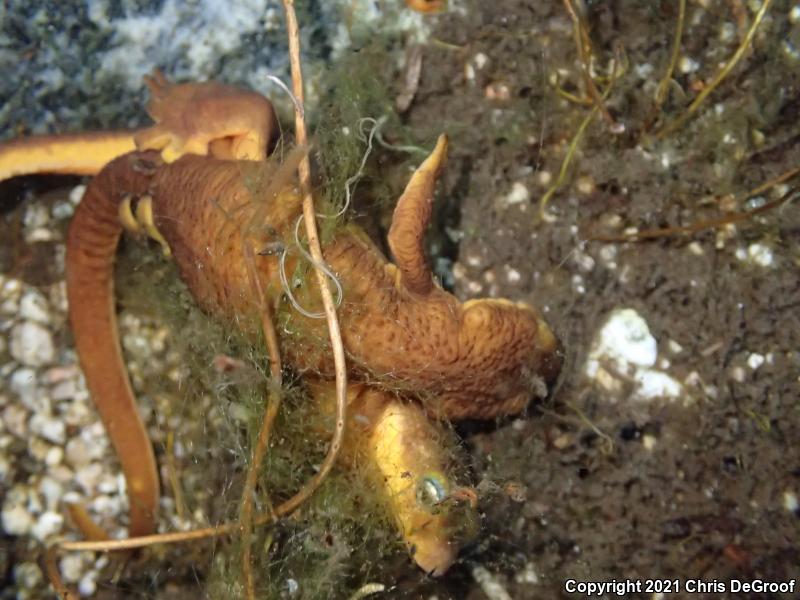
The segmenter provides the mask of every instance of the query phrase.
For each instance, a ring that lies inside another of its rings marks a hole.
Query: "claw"
[[[142,234],[142,228],[140,224],[137,220],[132,210],[131,205],[133,198],[131,195],[127,195],[120,204],[118,212],[120,222],[126,230],[134,234]]]
[[[172,253],[168,243],[157,228],[154,222],[152,204],[152,197],[148,196],[143,196],[139,201],[136,207],[136,220],[150,238],[156,241],[161,245],[164,256],[170,257]]]

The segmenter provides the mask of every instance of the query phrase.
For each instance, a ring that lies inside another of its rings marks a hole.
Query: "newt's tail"
[[[126,194],[142,194],[147,190],[154,169],[147,162],[148,156],[156,160],[159,155],[153,153],[124,156],[112,162],[89,184],[71,222],[67,242],[66,270],[70,320],[77,350],[89,390],[119,459],[126,478],[130,509],[129,536],[145,535],[153,532],[159,495],[159,482],[152,447],[137,408],[122,357],[113,296],[113,269],[116,251],[122,228],[118,217],[119,203]]]
[[[18,176],[36,174],[54,174],[95,175],[108,163],[120,156],[136,149],[134,142],[134,131],[110,131],[104,132],[34,136],[0,144],[0,181]]]

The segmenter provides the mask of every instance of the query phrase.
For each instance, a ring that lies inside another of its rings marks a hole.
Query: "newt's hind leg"
[[[277,131],[277,119],[271,104],[267,99],[255,92],[214,82],[172,84],[157,70],[145,79],[152,96],[147,111],[157,124],[136,133],[137,149],[160,151],[165,162],[172,162],[186,154],[212,155],[217,158],[243,160],[262,160],[266,158],[269,147]]]

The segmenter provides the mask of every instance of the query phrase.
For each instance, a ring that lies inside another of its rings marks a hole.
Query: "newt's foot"
[[[138,150],[159,150],[165,162],[173,162],[185,154],[207,155],[223,159],[246,160],[265,160],[271,142],[277,131],[277,119],[271,104],[267,99],[255,92],[213,82],[178,84],[172,84],[158,71],[154,71],[153,75],[144,79],[153,95],[147,109],[156,124],[137,133],[135,139]]]
[[[119,210],[119,218],[123,228],[136,235],[145,234],[160,244],[165,257],[170,257],[172,253],[168,243],[156,226],[153,218],[152,197],[148,196],[143,196],[137,199],[132,196],[128,196],[120,203]]]

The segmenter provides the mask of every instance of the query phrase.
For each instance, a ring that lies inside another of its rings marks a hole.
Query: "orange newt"
[[[276,120],[267,100],[255,101],[252,92],[233,93],[233,89],[212,83],[171,86],[160,79],[160,109],[150,111],[160,122],[145,135],[135,135],[146,151],[127,153],[109,162],[90,183],[72,221],[67,241],[67,280],[70,318],[81,363],[92,396],[122,464],[128,484],[131,537],[153,532],[159,489],[154,456],[136,407],[121,354],[113,298],[113,263],[122,228],[143,229],[170,252],[195,299],[207,311],[236,322],[253,332],[260,305],[249,283],[243,249],[245,243],[289,247],[301,215],[299,194],[274,163],[248,160],[265,153]],[[561,367],[560,344],[536,311],[526,304],[496,299],[471,300],[462,304],[435,282],[423,251],[423,239],[430,217],[435,184],[446,157],[447,139],[442,135],[432,153],[415,172],[396,207],[388,240],[395,262],[389,262],[360,228],[344,225],[323,248],[326,260],[345,292],[339,315],[351,380],[369,382],[369,392],[410,432],[381,449],[374,436],[381,420],[361,436],[372,441],[371,460],[388,472],[410,446],[418,445],[426,464],[410,483],[424,485],[424,470],[440,468],[435,443],[420,436],[427,426],[425,413],[441,419],[490,418],[518,413],[556,377]],[[455,557],[441,523],[430,528],[437,534],[420,538],[413,523],[432,522],[432,510],[403,495],[396,478],[384,477],[385,495],[407,498],[390,504],[403,535],[421,567],[441,574]],[[282,350],[294,370],[325,380],[333,371],[324,322],[290,309],[290,321],[283,329]],[[280,269],[294,270],[297,258],[267,253],[256,257],[256,267],[271,302],[279,302],[285,292]],[[59,148],[50,136],[0,146],[0,165],[18,165],[35,149]],[[174,128],[170,123],[197,115],[193,102],[204,103],[203,119],[195,119],[195,127]],[[109,146],[94,145],[88,135],[87,150],[112,158]],[[317,302],[317,290],[311,286],[303,292],[305,302]],[[400,410],[408,400],[419,402],[424,409]],[[227,107],[247,104],[246,114],[228,112]],[[57,172],[70,172],[66,156]],[[176,111],[170,108],[170,90],[175,92]],[[398,391],[405,400],[400,402],[389,390]],[[169,150],[166,157],[154,150]]]

